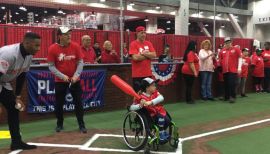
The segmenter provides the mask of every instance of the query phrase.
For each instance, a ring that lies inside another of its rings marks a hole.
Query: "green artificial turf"
[[[270,111],[270,104],[269,106],[270,94],[249,94],[249,97],[245,98],[238,98],[235,104],[230,104],[227,102],[220,101],[210,102],[197,101],[197,103],[193,105],[182,103],[184,102],[165,105],[165,107],[171,115],[174,121],[175,121],[179,128],[191,125],[205,123],[222,120],[230,119],[254,113],[266,111]],[[96,113],[92,113],[89,110],[85,115],[85,122],[88,129],[122,129],[122,124],[126,110],[120,110],[118,111],[104,112]],[[55,119],[49,119],[45,120],[42,120],[31,122],[21,124],[21,129],[22,135],[24,140],[29,140],[38,137],[51,135],[55,133],[54,129],[55,127]],[[77,122],[75,116],[66,117],[64,123],[65,131],[78,130]],[[0,149],[9,145],[11,140],[0,140]],[[7,125],[1,125],[0,130],[7,130]]]
[[[267,128],[263,128],[251,131],[238,134],[232,136],[228,136],[215,140],[208,142],[208,144],[216,149],[218,149],[219,152],[223,154],[269,154],[270,152],[269,143],[270,129],[268,126]]]

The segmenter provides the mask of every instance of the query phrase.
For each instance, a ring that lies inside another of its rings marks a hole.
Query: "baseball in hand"
[[[21,103],[16,103],[15,106],[15,108],[19,110],[19,111],[23,111],[23,108]]]

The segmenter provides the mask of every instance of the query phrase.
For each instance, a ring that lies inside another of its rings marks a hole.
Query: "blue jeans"
[[[204,98],[210,98],[214,97],[212,95],[211,89],[212,83],[212,72],[206,71],[200,71],[201,83],[201,96]]]

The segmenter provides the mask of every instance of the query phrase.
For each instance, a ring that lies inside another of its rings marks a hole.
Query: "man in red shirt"
[[[112,49],[112,45],[111,41],[107,41],[109,40],[105,41],[103,46],[104,50],[103,52],[102,50],[101,57],[101,63],[120,63],[120,58],[116,52],[114,52],[116,51]]]
[[[84,57],[83,59],[84,63],[89,64],[97,63],[96,62],[96,55],[94,49],[90,46],[91,44],[91,37],[89,35],[86,35],[82,36],[82,44],[81,48],[83,55],[84,53]]]
[[[224,79],[225,97],[224,99],[225,101],[230,100],[230,103],[234,103],[235,102],[236,94],[236,90],[237,73],[240,74],[241,72],[242,61],[241,58],[242,55],[240,49],[232,46],[232,43],[231,38],[227,37],[226,39],[225,37],[224,48],[220,51],[219,56],[220,62],[223,74]]]
[[[145,40],[146,36],[145,28],[146,27],[140,26],[136,28],[136,31],[137,39],[131,42],[129,50],[129,54],[131,57],[132,69],[133,87],[135,91],[139,91],[140,87],[138,83],[141,83],[141,80],[145,78],[146,77],[152,77],[151,64],[151,59],[155,58],[156,57],[156,53],[154,48],[151,42]]]
[[[265,48],[262,54],[262,55],[264,62],[264,76],[265,74],[264,79],[264,91],[270,93],[269,85],[270,79],[270,42],[265,42],[264,47],[265,45]]]
[[[56,132],[60,132],[63,128],[63,120],[64,122],[63,113],[63,106],[65,101],[66,91],[69,87],[69,89],[73,98],[73,101],[75,105],[75,111],[80,131],[83,133],[87,133],[84,122],[83,117],[83,107],[81,98],[82,92],[80,81],[80,75],[83,69],[83,54],[79,45],[71,40],[71,30],[67,27],[60,27],[57,31],[58,43],[53,44],[49,47],[48,52],[48,58],[47,58],[49,66],[50,71],[55,75],[55,93],[56,99],[55,112],[57,120],[57,125],[55,129]]]

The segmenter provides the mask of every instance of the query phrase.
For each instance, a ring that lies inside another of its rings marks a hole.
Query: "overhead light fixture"
[[[238,17],[238,15],[233,16],[237,19]]]
[[[132,2],[128,5],[133,6],[136,4],[133,2]]]
[[[5,6],[1,6],[1,8],[3,11],[6,7]]]
[[[172,22],[169,20],[167,20],[166,23],[169,24]]]
[[[210,25],[206,24],[203,26],[207,27]]]
[[[35,14],[35,16],[40,16],[37,14]]]
[[[39,21],[36,21],[37,24]]]
[[[220,13],[218,13],[217,16],[219,17],[223,14]]]
[[[160,9],[160,6],[158,5],[154,8],[159,9]]]
[[[143,20],[146,22],[150,21],[149,20],[147,17]]]
[[[203,14],[205,12],[201,11],[200,10],[199,14]]]
[[[47,14],[49,12],[46,10],[44,10],[44,13]]]
[[[22,4],[19,8],[21,10],[26,12],[27,11],[26,7]]]
[[[63,14],[64,13],[62,9],[60,7],[59,10],[56,12],[59,14]]]
[[[167,26],[166,30],[170,30],[172,28],[168,27]]]
[[[15,12],[16,15],[19,15],[19,12]]]
[[[221,25],[221,28],[225,28],[225,25]]]
[[[14,21],[15,24],[17,24],[17,21]]]
[[[106,0],[100,0],[100,2],[106,2]]]
[[[189,26],[191,23],[188,23]]]
[[[23,19],[20,19],[21,22],[23,22]]]
[[[47,21],[47,19],[45,18],[42,20]]]

